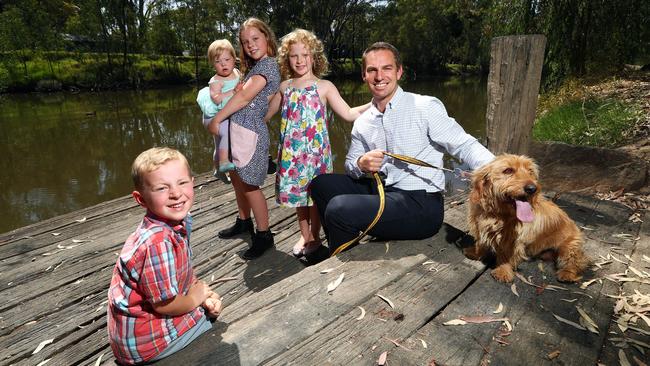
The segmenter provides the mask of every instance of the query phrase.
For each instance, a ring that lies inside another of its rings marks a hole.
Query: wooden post
[[[487,147],[495,154],[502,153],[527,154],[529,148],[536,111],[546,39],[544,35],[522,35],[493,38],[491,45],[491,61],[487,88],[488,96],[487,101],[486,124]]]

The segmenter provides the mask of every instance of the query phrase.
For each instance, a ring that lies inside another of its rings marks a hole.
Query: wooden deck
[[[186,349],[158,364],[293,365],[374,365],[385,351],[388,365],[525,365],[556,364],[569,365],[622,364],[623,356],[633,365],[648,364],[649,327],[641,318],[623,334],[616,322],[614,295],[649,294],[650,228],[641,211],[641,222],[629,219],[632,211],[616,203],[567,194],[560,196],[558,202],[577,222],[587,237],[586,250],[594,262],[602,263],[586,273],[585,280],[598,279],[582,290],[579,284],[561,284],[556,281],[552,264],[538,260],[521,265],[520,272],[529,284],[517,278],[513,286],[494,282],[484,264],[464,258],[458,248],[472,240],[464,234],[466,208],[461,199],[448,199],[444,230],[430,239],[419,241],[368,242],[309,268],[289,255],[298,233],[293,210],[281,209],[274,202],[271,176],[263,189],[270,202],[271,223],[277,247],[257,260],[246,262],[237,255],[248,246],[246,240],[218,240],[215,233],[231,224],[237,212],[232,189],[205,175],[197,177],[192,243],[196,273],[224,297],[225,309],[213,328]],[[106,301],[111,272],[123,242],[141,220],[143,212],[129,196],[115,200],[0,235],[0,365],[80,365],[114,364],[106,333]],[[579,324],[578,305],[599,327],[592,333],[558,320],[554,315]],[[450,325],[444,323],[461,317],[474,322],[506,317],[511,328],[504,321]],[[624,282],[604,278],[608,275],[629,271]],[[342,283],[328,294],[327,285],[345,273]],[[35,354],[40,342],[52,340]],[[494,314],[501,303],[503,310]]]

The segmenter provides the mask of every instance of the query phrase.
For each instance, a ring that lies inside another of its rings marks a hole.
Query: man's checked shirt
[[[357,160],[366,152],[377,149],[408,156],[424,161],[434,166],[443,167],[443,154],[447,152],[466,163],[474,169],[492,160],[495,156],[490,152],[473,137],[465,132],[461,126],[452,118],[448,116],[444,105],[437,98],[404,92],[400,86],[382,114],[374,105],[362,114],[354,123],[351,142],[345,164],[346,172],[355,179],[365,174],[358,167]],[[385,158],[381,170],[386,176],[385,185],[404,190],[425,190],[429,192],[443,191],[445,187],[445,178],[442,170],[414,165],[390,158]]]

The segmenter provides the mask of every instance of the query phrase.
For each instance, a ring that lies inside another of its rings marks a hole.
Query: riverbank
[[[570,146],[547,141],[534,144],[532,154],[542,169],[542,182],[547,189],[563,192],[579,192],[583,194],[590,194],[600,199],[617,201],[635,210],[647,210],[650,206],[650,72],[636,68],[626,70],[619,75],[605,79],[593,80],[571,81],[554,93],[543,96],[539,104],[538,115],[543,115],[556,108],[578,101],[595,100],[605,104],[615,102],[634,110],[634,117],[629,127],[622,132],[621,143],[608,149],[599,147]]]

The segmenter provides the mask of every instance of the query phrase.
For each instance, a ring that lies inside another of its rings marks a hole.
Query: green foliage
[[[562,105],[550,111],[539,118],[533,128],[533,138],[540,141],[559,141],[567,144],[602,147],[617,147],[624,144],[638,117],[638,111],[633,107],[611,100],[603,100],[590,99],[581,101],[573,101]]]
[[[5,53],[0,55],[0,91],[2,86],[11,91],[48,90],[74,87],[88,89],[103,89],[189,83],[194,79],[194,59],[188,57],[129,55],[128,60],[130,66],[126,74],[120,64],[109,64],[105,55],[86,53],[81,57],[76,52],[51,52],[49,58],[54,61],[50,64],[42,54],[34,54],[24,58],[28,73],[23,73],[21,64],[6,61],[18,58],[18,53]],[[213,71],[204,62],[198,73],[206,83]],[[9,65],[6,69],[2,64]]]

